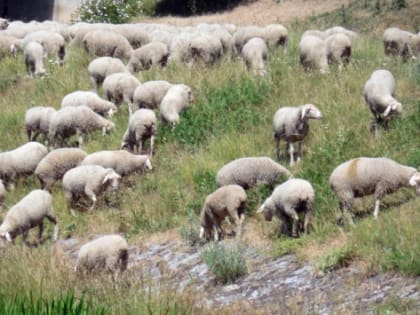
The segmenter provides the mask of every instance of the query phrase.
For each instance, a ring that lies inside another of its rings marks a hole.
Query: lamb
[[[18,177],[32,174],[41,160],[48,152],[47,148],[43,145],[37,142],[29,142],[13,150],[0,153],[0,177],[3,181],[6,187],[12,185],[13,182],[18,179]]]
[[[33,41],[27,44],[24,48],[24,58],[26,67],[27,75],[30,76],[34,76],[38,75],[40,76],[44,75],[46,71],[44,67],[44,59],[46,58],[46,54],[42,45],[37,42]]]
[[[266,74],[266,64],[267,60],[268,50],[266,43],[262,38],[256,37],[249,40],[243,47],[242,52],[242,56],[244,59],[247,67],[249,71],[251,71],[256,74],[263,76]]]
[[[43,221],[45,217],[56,226],[54,227],[53,241],[57,240],[59,231],[57,218],[54,212],[52,201],[52,196],[47,192],[43,190],[33,190],[17,203],[9,209],[0,227],[0,239],[11,242],[20,234],[22,234],[24,242],[27,243],[27,237],[30,229],[38,226],[39,229],[38,238],[39,243],[42,239],[43,227]]]
[[[354,224],[351,215],[354,198],[358,198],[374,194],[375,199],[374,212],[374,217],[378,218],[380,203],[385,195],[395,192],[400,188],[410,186],[415,187],[418,195],[420,192],[420,172],[414,168],[400,164],[388,158],[382,157],[375,158],[365,157],[360,157],[345,162],[336,167],[330,175],[329,182],[331,188],[339,199],[339,205],[341,212],[341,218],[346,218],[350,224]]]
[[[67,171],[75,167],[87,156],[86,152],[80,149],[76,148],[60,148],[50,152],[40,161],[35,170],[34,173],[40,181],[42,189],[50,191],[54,183],[58,180],[62,178]]]
[[[88,107],[98,114],[102,116],[106,116],[112,117],[114,113],[116,113],[118,109],[114,103],[101,98],[95,92],[89,91],[75,91],[68,94],[63,97],[61,104],[61,108],[72,106],[74,107],[81,106],[86,106]]]
[[[310,182],[306,180],[297,178],[293,178],[288,180],[275,188],[271,195],[264,202],[257,212],[258,213],[264,212],[265,220],[271,222],[273,215],[277,216],[282,223],[285,234],[290,234],[290,225],[292,226],[291,235],[293,237],[299,237],[299,230],[302,223],[299,217],[299,213],[304,213],[303,231],[305,235],[308,233],[308,229],[313,209],[314,197],[315,195],[314,190]]]
[[[59,145],[63,145],[66,140],[73,135],[78,135],[78,143],[80,147],[83,143],[83,135],[97,129],[101,129],[103,136],[115,128],[115,123],[104,118],[86,106],[73,107],[69,107],[65,107],[59,110],[53,117],[50,123],[49,132],[48,136],[51,143],[56,147]]]
[[[276,144],[276,156],[279,161],[280,157],[280,150],[279,148],[280,140],[285,140],[287,143],[287,150],[290,156],[290,165],[294,165],[295,162],[293,142],[299,142],[298,147],[296,162],[301,161],[301,150],[302,142],[308,133],[309,131],[309,119],[322,119],[322,112],[313,104],[306,104],[295,107],[282,107],[277,110],[273,118],[273,125],[274,133],[273,133]]]
[[[184,84],[175,84],[168,90],[166,94],[163,98],[161,102],[159,107],[161,115],[164,121],[170,123],[173,128],[179,123],[179,113],[190,105],[188,104],[193,101],[193,97],[191,88]]]
[[[238,239],[241,235],[243,222],[245,217],[245,212],[247,197],[245,190],[240,185],[228,185],[218,188],[217,190],[206,197],[204,205],[201,211],[201,217],[200,238],[203,239],[210,240],[212,236],[212,232],[214,229],[214,240],[217,241],[222,237],[224,233],[221,227],[222,220],[223,221],[227,215],[233,220],[236,226],[236,236]]]
[[[123,140],[121,146],[122,149],[127,147],[130,152],[141,154],[144,147],[145,142],[150,138],[150,150],[149,155],[152,156],[154,149],[154,141],[156,136],[157,130],[157,120],[156,115],[153,110],[149,109],[139,109],[130,117],[128,127],[126,131],[123,136]]]
[[[159,106],[163,98],[167,92],[173,85],[167,81],[163,80],[156,80],[152,81],[148,81],[138,86],[135,90],[133,94],[133,100],[134,110],[141,108],[157,109]]]
[[[47,106],[36,106],[28,109],[25,113],[25,127],[28,137],[28,141],[35,141],[39,135],[43,135],[46,140],[48,136],[50,122],[52,118],[56,113],[55,107]]]
[[[206,34],[200,34],[193,37],[190,42],[190,48],[192,60],[193,62],[202,61],[208,65],[214,65],[221,58],[223,51],[223,47],[220,39],[212,35]]]
[[[159,66],[165,67],[169,56],[168,46],[164,43],[155,41],[156,42],[151,42],[141,47],[134,50],[128,63],[127,66],[130,72],[134,73],[143,70],[148,70],[152,66]]]
[[[76,264],[75,271],[79,273],[86,272],[96,273],[102,270],[112,273],[114,277],[120,275],[127,269],[128,259],[128,245],[126,240],[122,236],[112,234],[99,237],[83,245],[79,250]]]
[[[402,104],[394,98],[395,88],[395,80],[391,72],[387,70],[381,69],[373,72],[364,87],[364,97],[374,118],[374,122],[372,123],[371,130],[376,130],[376,126],[382,125],[386,130],[388,127],[388,123],[390,119],[402,113]]]
[[[319,68],[321,74],[325,74],[329,72],[329,69],[327,57],[327,48],[324,40],[316,36],[310,35],[304,35],[299,44],[300,58],[300,62],[306,72],[312,66]]]
[[[351,55],[351,44],[352,46],[351,40],[348,36],[342,33],[336,33],[329,36],[325,41],[327,49],[327,57],[329,63],[338,63],[340,70],[343,65],[347,65],[349,63]]]
[[[107,56],[103,57],[99,57],[91,61],[88,66],[88,71],[89,77],[95,89],[98,90],[102,84],[105,78],[109,75],[120,72],[128,72],[128,70],[124,64],[120,59]]]
[[[108,56],[116,58],[130,58],[133,51],[133,49],[127,39],[123,36],[117,33],[107,30],[94,30],[86,33],[83,38],[82,42],[85,49],[87,53],[98,56]]]
[[[263,184],[271,186],[278,181],[284,176],[289,178],[293,176],[286,168],[272,160],[270,157],[245,157],[236,159],[223,166],[217,173],[216,178],[216,184],[218,188],[226,185],[235,184],[239,185],[245,189],[248,189]]]
[[[69,170],[64,174],[62,182],[63,191],[69,207],[71,214],[75,216],[74,208],[78,200],[84,195],[91,199],[92,203],[88,210],[90,211],[95,207],[97,200],[97,196],[111,188],[113,190],[117,189],[121,176],[111,168],[105,168],[99,165],[83,165],[76,167]]]
[[[410,56],[414,56],[410,46],[410,41],[415,34],[400,29],[396,27],[391,27],[384,30],[383,36],[384,52],[386,56],[397,56],[401,57],[405,62]]]
[[[144,172],[148,170],[152,170],[152,165],[148,155],[139,155],[133,154],[124,150],[107,150],[103,151],[98,151],[88,155],[84,159],[79,165],[99,165],[105,168],[110,168],[117,172],[121,177],[125,177],[130,175],[134,173],[140,173]]]

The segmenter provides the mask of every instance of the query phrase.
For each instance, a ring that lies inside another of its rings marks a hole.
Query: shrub
[[[77,11],[79,20],[84,22],[95,23],[112,23],[116,24],[128,22],[132,17],[136,16],[141,13],[141,1],[137,0],[88,0],[79,7]]]

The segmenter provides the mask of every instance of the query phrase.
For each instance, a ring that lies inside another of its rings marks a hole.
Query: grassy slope
[[[298,63],[297,44],[303,29],[329,26],[340,23],[342,16],[338,13],[312,19],[304,24],[291,25],[289,50],[286,55],[272,51],[270,55],[268,76],[262,79],[250,77],[237,60],[223,60],[219,66],[206,70],[199,66],[189,69],[181,65],[162,70],[153,70],[138,76],[141,80],[162,79],[191,85],[195,95],[194,105],[183,114],[180,124],[173,133],[164,126],[160,126],[153,172],[135,180],[135,185],[121,188],[117,196],[111,197],[113,208],[102,204],[92,213],[71,217],[67,211],[60,185],[56,185],[53,192],[55,208],[60,220],[62,237],[70,236],[86,238],[96,233],[119,232],[125,233],[131,243],[138,243],[150,233],[178,227],[186,222],[188,213],[198,214],[205,196],[215,188],[214,175],[221,166],[232,159],[243,156],[262,155],[274,156],[274,146],[271,127],[272,116],[279,106],[304,104],[310,102],[316,104],[325,115],[322,121],[312,123],[302,163],[292,169],[294,175],[311,181],[317,193],[312,233],[306,238],[297,240],[271,237],[275,256],[290,251],[297,251],[301,257],[317,258],[322,266],[326,256],[336,258],[327,267],[335,267],[343,259],[360,259],[372,273],[389,268],[418,275],[420,271],[419,260],[418,203],[411,190],[404,189],[386,198],[378,222],[371,219],[372,197],[355,204],[361,213],[369,211],[369,215],[357,222],[355,229],[341,231],[336,225],[337,201],[327,184],[329,175],[336,165],[356,156],[387,156],[404,164],[420,166],[419,132],[420,128],[420,65],[414,61],[404,64],[396,60],[384,60],[381,41],[378,36],[365,35],[354,42],[353,61],[347,69],[341,72],[334,68],[328,76],[303,72]],[[169,301],[174,299],[187,308],[192,301],[166,293],[167,299],[160,302],[149,296],[144,301],[137,292],[144,290],[144,283],[131,283],[128,278],[115,289],[107,279],[79,282],[73,275],[67,258],[48,243],[32,250],[17,246],[6,249],[0,262],[0,277],[4,280],[0,293],[11,296],[23,289],[34,294],[48,296],[58,291],[78,290],[86,292],[100,301],[106,299],[115,314],[122,314],[149,305],[161,310],[174,308]],[[90,58],[81,50],[73,48],[63,69],[48,65],[50,75],[44,79],[25,79],[22,59],[5,59],[0,62],[0,80],[2,117],[0,125],[0,150],[8,150],[26,142],[23,122],[24,110],[35,105],[50,104],[57,107],[65,94],[77,89],[90,89],[86,69]],[[371,118],[362,96],[363,85],[372,71],[383,67],[390,69],[397,81],[396,96],[404,105],[404,115],[397,120],[388,133],[381,133],[376,137],[369,132]],[[114,120],[117,126],[115,133],[105,139],[98,134],[92,135],[85,148],[89,153],[101,149],[118,149],[127,121],[127,112],[124,107]],[[6,204],[10,206],[39,184],[30,178],[19,183],[17,189],[7,195]],[[249,215],[256,218],[253,211],[269,192],[265,189],[257,189],[249,193]],[[358,27],[372,21],[361,18],[360,10],[352,8],[345,11],[358,17]],[[331,239],[342,239],[337,244]],[[287,165],[286,158],[281,163]]]

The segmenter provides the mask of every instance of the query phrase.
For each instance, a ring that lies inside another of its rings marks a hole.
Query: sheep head
[[[119,181],[121,178],[121,176],[112,169],[107,169],[107,172],[104,177],[102,183],[104,185],[108,183],[110,185],[111,189],[115,190],[118,187]]]
[[[384,118],[388,118],[393,115],[396,114],[400,114],[402,111],[402,104],[400,103],[392,97],[390,97],[390,99],[387,103],[389,104],[383,113]]]
[[[268,201],[267,199],[257,211],[256,213],[264,213],[264,217],[266,221],[272,221],[273,213],[272,208],[268,206],[267,201]]]
[[[409,185],[415,187],[416,187],[416,191],[417,195],[420,195],[420,171],[416,171],[410,178],[409,181]]]
[[[115,124],[113,122],[109,121],[108,120],[102,128],[102,134],[105,135],[109,133],[115,128]]]
[[[306,104],[302,106],[301,113],[301,120],[314,119],[320,119],[322,118],[322,114],[321,112],[315,105],[311,104]]]

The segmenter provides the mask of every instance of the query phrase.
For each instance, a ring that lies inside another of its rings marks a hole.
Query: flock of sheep
[[[287,52],[288,31],[283,25],[247,26],[204,24],[188,27],[179,27],[157,24],[123,24],[119,25],[78,23],[69,25],[49,21],[41,23],[0,20],[0,52],[2,56],[22,52],[28,76],[45,75],[44,61],[47,55],[53,56],[59,66],[65,62],[66,49],[74,45],[81,45],[92,58],[87,70],[94,91],[75,91],[63,96],[60,109],[46,106],[38,106],[27,109],[24,120],[29,142],[13,150],[0,153],[0,203],[4,201],[7,187],[13,186],[18,177],[33,174],[39,179],[41,189],[32,191],[8,211],[0,227],[0,237],[10,242],[21,233],[25,241],[31,228],[39,226],[39,240],[42,236],[44,217],[55,224],[53,240],[58,238],[58,222],[52,206],[51,190],[56,181],[61,180],[69,211],[74,215],[77,202],[81,197],[88,197],[92,203],[89,209],[93,209],[99,196],[109,189],[116,189],[122,177],[152,169],[151,159],[156,150],[154,146],[159,115],[162,121],[174,128],[179,123],[181,114],[194,100],[191,88],[183,83],[172,83],[162,80],[140,82],[135,73],[154,67],[164,67],[168,63],[184,62],[191,67],[198,62],[213,65],[224,56],[240,57],[252,74],[264,76],[267,71],[267,60],[270,50],[280,47]],[[315,193],[309,180],[294,178],[289,170],[269,157],[242,157],[228,163],[219,170],[216,177],[217,190],[208,195],[201,210],[200,237],[209,240],[223,237],[222,223],[228,215],[235,223],[237,238],[241,235],[247,198],[246,190],[262,184],[272,187],[281,180],[288,179],[276,187],[256,212],[263,212],[267,222],[275,215],[282,223],[284,233],[297,238],[302,231],[307,234],[313,209]],[[339,199],[342,215],[352,224],[351,209],[354,198],[375,194],[374,216],[378,216],[380,202],[384,196],[403,186],[415,186],[420,193],[420,174],[415,168],[402,165],[387,158],[369,158],[361,157],[342,163],[331,173],[330,184]],[[299,44],[300,62],[304,69],[316,68],[323,74],[329,73],[329,64],[336,62],[341,70],[351,59],[351,43],[359,35],[338,25],[325,31],[309,30],[303,34]],[[280,159],[280,141],[286,141],[291,166],[301,161],[301,145],[309,130],[309,120],[322,118],[322,112],[312,103],[293,107],[281,107],[273,116],[273,131],[276,148],[276,158]],[[84,245],[79,252],[76,270],[93,270],[105,268],[117,273],[126,270],[128,256],[126,240],[118,235],[107,235]],[[373,72],[364,88],[365,99],[375,120],[374,129],[381,125],[386,128],[389,120],[402,112],[402,105],[394,98],[395,82],[392,72],[382,69]],[[118,150],[100,151],[88,154],[81,149],[84,136],[94,130],[101,130],[104,135],[116,127],[109,118],[116,114],[123,103],[128,106],[129,119]],[[384,31],[384,54],[414,57],[420,53],[420,36],[394,28]],[[79,148],[69,147],[69,138],[77,135]],[[34,141],[43,140],[45,145]],[[97,95],[102,89],[103,97]]]

